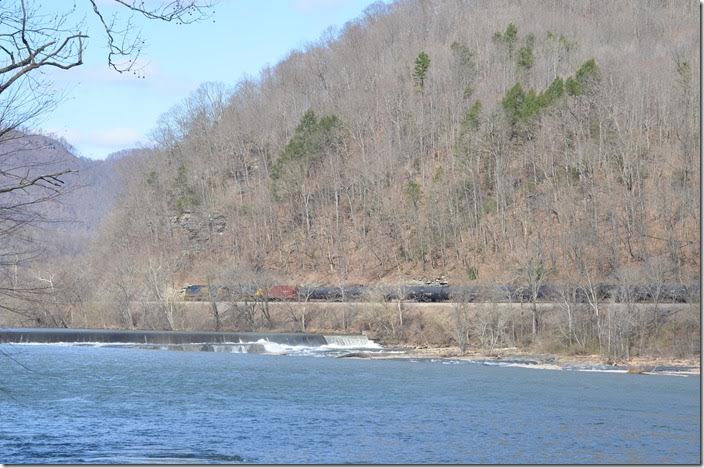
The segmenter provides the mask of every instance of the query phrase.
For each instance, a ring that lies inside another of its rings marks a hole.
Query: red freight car
[[[274,301],[293,301],[297,300],[297,288],[292,287],[287,285],[276,285],[266,290],[266,294],[268,299]]]

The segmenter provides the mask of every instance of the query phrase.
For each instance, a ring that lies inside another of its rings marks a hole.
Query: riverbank
[[[394,346],[384,348],[383,352],[369,353],[350,353],[346,358],[428,360],[463,361],[477,362],[489,365],[499,365],[551,370],[596,370],[637,374],[700,375],[701,369],[700,359],[676,359],[645,357],[634,357],[630,359],[612,362],[599,355],[575,355],[543,354],[533,353],[515,348],[501,348],[491,354],[479,349],[469,350],[462,355],[457,347],[430,347]]]

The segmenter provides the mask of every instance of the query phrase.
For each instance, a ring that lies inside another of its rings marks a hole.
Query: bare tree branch
[[[0,187],[0,194],[7,193],[19,190],[24,190],[35,185],[42,185],[42,187],[52,189],[63,186],[64,182],[59,177],[66,174],[77,173],[77,170],[67,169],[62,171],[50,174],[41,175],[33,178],[22,181],[20,184],[7,187]],[[49,188],[41,183],[45,182],[51,186]]]

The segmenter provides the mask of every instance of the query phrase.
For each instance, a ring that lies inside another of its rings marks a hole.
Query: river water
[[[637,375],[499,367],[459,361],[337,359],[326,354],[282,355],[163,351],[132,348],[41,345],[0,345],[0,462],[5,463],[559,463],[700,463],[700,379],[696,376]]]

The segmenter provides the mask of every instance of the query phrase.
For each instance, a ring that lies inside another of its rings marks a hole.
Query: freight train
[[[382,286],[344,285],[339,287],[274,285],[270,287],[259,287],[242,285],[232,286],[213,286],[212,293],[206,285],[189,285],[178,291],[177,297],[184,301],[208,301],[213,300],[225,302],[245,301],[322,302],[396,301],[421,302],[533,302],[561,302],[565,301],[578,303],[601,302],[623,303],[627,302],[636,303],[658,302],[663,303],[690,303],[699,301],[700,289],[699,284],[689,285],[678,284],[625,286],[609,284],[600,284],[591,289],[580,287],[568,288],[553,284],[543,284],[536,288],[504,284],[490,285],[455,285],[411,284],[413,285]]]

